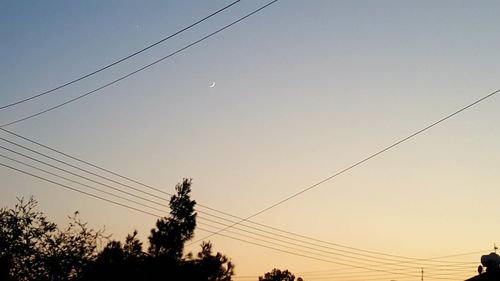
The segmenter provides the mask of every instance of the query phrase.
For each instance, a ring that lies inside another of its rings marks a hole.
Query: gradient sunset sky
[[[140,73],[88,97],[38,117],[4,128],[171,193],[182,178],[193,178],[192,195],[197,202],[240,217],[247,217],[345,168],[470,103],[500,88],[500,1],[386,1],[280,0],[257,14],[215,36]],[[257,222],[337,244],[406,257],[433,257],[492,250],[494,243],[500,244],[498,218],[500,195],[500,96],[494,96],[430,130],[321,185],[252,219]],[[181,29],[232,2],[219,0],[175,1],[0,1],[0,106],[43,92],[115,61]],[[64,226],[67,216],[76,210],[95,228],[104,226],[117,240],[136,229],[145,241],[156,218],[106,203],[0,167],[0,206],[14,206],[17,197],[34,195],[48,217]],[[5,124],[63,102],[94,89],[189,44],[269,2],[245,0],[213,18],[144,53],[88,79],[41,98],[0,111],[0,124]],[[236,265],[237,280],[252,280],[275,267],[297,272],[307,280],[360,280],[356,274],[340,277],[316,274],[350,267],[296,256],[220,236],[212,236],[213,248],[229,256]],[[447,259],[471,263],[469,269],[441,275],[459,280],[475,275],[481,253]],[[383,275],[362,280],[420,280],[416,277]],[[0,137],[26,144],[4,132],[0,132]],[[210,234],[197,230],[195,240]],[[366,270],[351,268],[349,272],[369,274]],[[338,255],[328,259],[349,263]],[[23,167],[2,158],[0,163]],[[199,247],[192,244],[186,251],[197,251]],[[3,149],[0,154],[14,156]],[[13,147],[0,140],[2,146]]]

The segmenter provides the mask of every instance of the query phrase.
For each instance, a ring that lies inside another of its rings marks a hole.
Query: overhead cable
[[[358,255],[360,254],[353,251],[362,252],[364,257],[372,257],[380,260],[402,262],[410,263],[431,261],[436,263],[451,264],[456,262],[438,260],[441,259],[455,256],[456,255],[442,257],[430,258],[421,258],[407,257],[356,248],[309,237],[248,220],[246,222],[259,227],[263,227],[283,234],[276,233],[250,226],[245,225],[245,227],[293,241],[350,254]],[[152,190],[172,197],[172,194],[130,178],[104,168],[100,166],[81,159],[68,154],[21,135],[5,129],[0,128],[0,130],[29,142],[37,145],[61,155],[124,179],[125,179]],[[71,167],[98,177],[104,179],[108,180],[134,190],[137,190],[130,186],[101,175],[98,175],[80,167],[55,158],[12,141],[7,140],[1,137],[0,139],[5,141],[11,144],[47,158],[69,166]],[[197,206],[239,220],[243,218],[197,203]],[[219,216],[198,210],[201,213],[232,223],[236,223],[237,221],[222,218]],[[141,192],[160,200],[168,202],[165,198],[149,193]],[[165,205],[155,201],[148,201],[164,207]],[[143,197],[135,196],[140,199],[144,199]],[[18,155],[24,155],[17,152]],[[129,193],[124,194],[131,195]]]
[[[51,93],[85,79],[114,66],[135,56],[164,42],[203,22],[225,10],[236,4],[242,0],[237,0],[199,20],[160,40],[141,49],[118,60],[87,74],[46,91],[40,93],[2,106],[0,106],[0,110],[20,104],[37,98]]]
[[[453,264],[457,264],[457,262],[438,260],[451,256],[432,258],[417,258],[394,255],[351,247],[314,238],[298,234],[248,220],[246,222],[256,226],[243,225],[244,227],[281,238],[313,246],[332,250],[348,254],[357,255],[361,253],[364,258],[373,258],[384,261],[393,261],[399,263],[421,263],[425,262],[442,263],[448,265]],[[64,156],[85,164],[107,172],[119,177],[139,184],[150,189],[166,195],[171,196],[169,193],[103,168],[97,165],[87,162],[75,157],[20,135],[4,129],[0,130],[27,141],[50,150]],[[104,176],[98,175],[80,167],[55,158],[12,141],[0,137],[0,139],[36,154],[69,166],[71,167],[98,177],[129,188],[136,189],[126,184],[116,181]],[[234,219],[240,220],[243,218],[197,203],[198,206],[210,211],[225,215]],[[236,223],[236,221],[218,216],[206,211],[202,211],[198,209],[198,212],[231,223]],[[149,193],[141,192],[158,199],[169,202],[165,198]],[[156,204],[162,207],[167,206],[156,201],[147,201],[147,202]],[[108,185],[97,181],[92,182],[108,187]],[[18,155],[25,156],[22,153],[9,151]],[[39,163],[45,164],[46,162],[39,160],[34,160]],[[118,191],[131,196],[136,195],[120,191]],[[137,196],[135,198],[144,200],[145,198]],[[57,169],[61,171],[67,171],[58,167]],[[261,227],[272,230],[272,231],[261,229]],[[274,230],[283,234],[273,232]],[[32,161],[34,159],[27,157]],[[50,167],[54,168],[54,166],[48,165]],[[81,179],[83,177],[78,175]],[[116,191],[118,189],[112,188]]]
[[[279,0],[274,0],[263,6],[223,27],[181,48],[176,51],[171,53],[144,66],[121,77],[83,94],[59,104],[38,112],[13,121],[0,125],[0,127],[5,127],[36,117],[54,110],[98,92],[108,87],[136,74],[157,64],[187,49],[217,34],[234,25],[255,14],[278,1]]]
[[[442,118],[407,136],[384,148],[370,155],[340,171],[295,193],[243,219],[231,226],[221,229],[217,232],[201,239],[201,241],[210,237],[257,216],[289,201],[333,179],[349,171],[395,147],[407,141],[441,123],[470,108],[479,103],[495,95],[500,92],[500,88],[479,99],[465,106]],[[197,244],[198,241],[192,242]]]

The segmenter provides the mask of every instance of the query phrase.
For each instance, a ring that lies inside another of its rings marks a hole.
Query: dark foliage
[[[271,272],[265,273],[263,277],[259,277],[259,281],[294,281],[295,277],[292,273],[287,270],[282,271],[278,269],[273,269]],[[303,281],[303,279],[299,277],[296,281]]]
[[[144,263],[146,255],[142,251],[142,243],[136,237],[138,231],[134,231],[132,235],[127,236],[123,245],[118,241],[110,241],[97,257],[92,269],[87,272],[85,278],[87,280],[141,280],[144,269]]]
[[[97,253],[97,245],[102,236],[102,232],[89,229],[78,219],[77,212],[70,219],[70,224],[66,229],[60,230],[55,224],[48,221],[43,213],[36,211],[37,203],[32,197],[26,202],[21,198],[13,209],[0,209],[0,249],[1,277],[7,280],[20,280],[24,281],[35,280],[80,280],[83,273],[92,263]]]
[[[193,237],[196,224],[195,201],[190,199],[191,180],[185,178],[182,183],[176,186],[176,194],[170,199],[170,216],[159,219],[149,238],[149,247],[147,253],[143,249],[143,244],[137,237],[137,230],[127,236],[124,242],[110,240],[100,251],[98,247],[105,238],[102,231],[95,231],[79,220],[77,212],[71,218],[68,228],[60,229],[53,223],[48,221],[43,213],[36,211],[37,202],[32,198],[26,203],[22,198],[13,209],[0,209],[0,281],[29,281],[33,280],[48,281],[57,281],[61,280],[82,281],[174,280],[213,281],[230,281],[234,271],[234,266],[227,257],[220,253],[212,254],[212,243],[204,242],[201,246],[201,250],[194,259],[192,254],[183,257],[184,244]]]
[[[194,269],[189,271],[194,273],[189,280],[196,280],[219,281],[230,281],[231,277],[234,273],[234,266],[227,257],[219,253],[212,255],[212,244],[209,242],[205,242],[201,245],[202,249],[197,255],[197,259],[191,260],[187,262],[188,267]]]
[[[156,229],[151,229],[151,234],[149,238],[150,244],[149,252],[152,256],[164,259],[179,260],[182,258],[183,254],[184,243],[193,237],[196,224],[196,214],[194,211],[195,201],[190,199],[189,194],[191,190],[191,180],[185,178],[181,184],[176,185],[177,194],[171,197],[170,202],[170,217],[159,219],[156,223]]]

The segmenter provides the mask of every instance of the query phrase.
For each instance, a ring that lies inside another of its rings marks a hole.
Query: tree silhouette
[[[231,277],[234,273],[234,266],[230,260],[225,256],[218,252],[217,254],[213,255],[212,252],[212,244],[209,242],[203,242],[201,245],[201,251],[197,255],[197,259],[191,260],[188,261],[188,268],[192,268],[191,272],[196,273],[188,280],[196,280],[219,281],[230,281]]]
[[[123,245],[120,241],[112,240],[106,246],[99,254],[92,270],[86,275],[86,280],[140,280],[143,270],[145,254],[142,251],[142,243],[137,238],[137,231],[134,231],[132,235],[128,234]]]
[[[39,269],[43,266],[45,255],[44,250],[49,243],[50,237],[56,230],[56,225],[47,221],[43,213],[35,211],[37,203],[32,197],[26,203],[23,198],[18,198],[18,202],[13,209],[0,208],[0,249],[0,258],[3,264],[8,270],[4,269],[12,279],[19,280],[33,280],[37,278],[42,278],[45,273]]]
[[[71,217],[69,226],[63,230],[58,229],[56,224],[48,221],[43,213],[36,210],[37,202],[32,197],[27,201],[21,198],[13,209],[0,208],[0,260],[1,266],[0,277],[15,280],[25,281],[36,280],[81,280],[83,273],[93,261],[97,253],[97,243],[102,237],[102,232],[90,229],[78,219],[77,213]]]
[[[123,271],[128,268],[125,265],[125,254],[121,242],[117,241],[110,241],[106,246],[99,254],[98,258],[97,258],[93,268],[89,274],[88,272],[87,279],[90,280],[117,280],[122,279],[126,276],[128,272]]]
[[[265,273],[263,277],[259,277],[259,281],[294,281],[295,277],[292,273],[287,270],[282,271],[278,269],[274,268],[271,272]],[[296,281],[303,281],[303,279],[299,277]]]
[[[126,259],[139,259],[143,258],[144,254],[142,250],[142,245],[143,243],[137,238],[137,234],[139,233],[135,229],[132,235],[127,235],[123,248],[124,254]]]
[[[196,202],[190,199],[191,183],[191,179],[184,179],[182,183],[175,186],[177,194],[171,197],[170,202],[170,217],[158,219],[156,223],[156,229],[152,229],[149,238],[150,246],[149,253],[155,257],[162,257],[171,260],[180,260],[183,255],[184,243],[192,238],[194,234],[194,230],[196,226],[196,215],[194,208]]]
[[[200,253],[184,256],[184,243],[193,238],[196,222],[195,201],[190,198],[191,180],[185,179],[175,186],[176,194],[171,197],[169,216],[157,220],[155,228],[150,231],[148,251],[144,252],[142,243],[137,237],[137,231],[127,235],[124,242],[109,239],[103,235],[103,231],[96,231],[88,227],[86,223],[81,222],[76,211],[73,215],[67,228],[60,229],[53,223],[47,220],[44,214],[36,210],[37,202],[32,198],[26,202],[22,198],[13,209],[0,208],[0,281],[57,281],[61,280],[76,281],[125,281],[140,280],[155,281],[159,280],[230,281],[234,271],[234,265],[229,258],[218,252],[213,254],[211,242],[202,242]],[[105,238],[109,242],[100,251],[98,247]]]
[[[98,245],[103,237],[103,230],[96,231],[88,227],[87,224],[81,221],[78,216],[78,212],[75,212],[74,215],[69,217],[70,221],[68,227],[63,230],[57,229],[56,234],[51,237],[50,244],[46,249],[48,257],[48,266],[50,274],[49,280],[82,280],[84,273],[94,262],[98,252]]]

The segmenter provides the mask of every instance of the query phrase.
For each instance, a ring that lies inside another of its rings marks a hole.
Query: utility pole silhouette
[[[424,270],[425,269],[421,268],[421,281],[425,280],[424,279]]]

